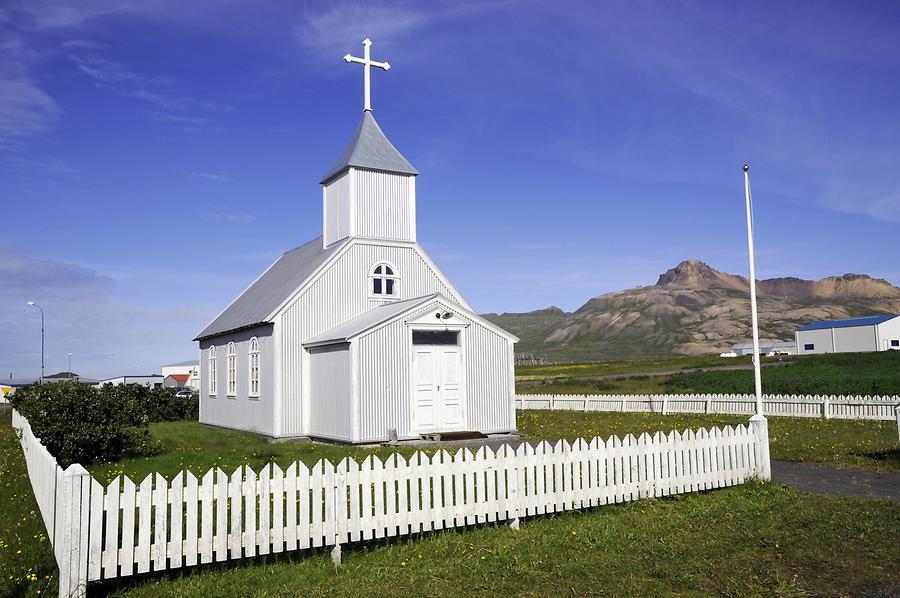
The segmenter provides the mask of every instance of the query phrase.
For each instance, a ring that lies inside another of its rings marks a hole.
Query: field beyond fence
[[[718,414],[751,415],[756,412],[756,399],[754,395],[716,395],[710,394],[688,395],[582,395],[520,394],[515,397],[516,409],[534,409],[623,412],[646,412],[666,414]],[[889,421],[899,417],[897,410],[900,405],[900,397],[872,397],[763,395],[763,414],[767,416],[814,417],[841,419],[861,419]]]
[[[77,463],[63,470],[32,433],[27,420],[14,411],[14,426],[18,428],[31,482],[59,565],[59,596],[84,595],[87,582],[312,547],[331,546],[338,560],[342,544],[505,520],[517,529],[520,518],[595,506],[738,485],[750,478],[769,479],[769,450],[766,420],[752,420],[750,425],[620,438],[531,443],[451,453],[443,449],[431,456],[419,451],[407,459],[396,453],[383,461],[373,456],[361,462],[346,458],[335,464],[322,459],[311,468],[297,461],[284,470],[271,463],[257,472],[242,466],[230,474],[213,468],[200,478],[184,471],[170,480],[156,473],[136,484],[125,475],[104,486]]]

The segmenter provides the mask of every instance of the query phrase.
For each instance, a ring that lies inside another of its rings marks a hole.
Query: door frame
[[[409,403],[409,428],[414,436],[443,431],[439,429],[428,431],[421,430],[417,423],[417,394],[415,360],[415,349],[412,340],[414,331],[454,331],[458,333],[458,344],[460,360],[460,388],[462,411],[462,430],[467,430],[469,425],[466,356],[466,348],[464,331],[468,324],[458,323],[437,323],[407,322],[407,344],[409,356],[408,360],[409,370],[408,382],[410,390]],[[422,345],[438,347],[447,345]]]

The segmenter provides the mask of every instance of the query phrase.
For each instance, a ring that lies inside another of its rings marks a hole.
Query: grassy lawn
[[[517,392],[524,394],[679,394],[686,393],[747,394],[753,392],[753,370],[728,370],[678,373],[662,376],[628,375],[635,372],[668,371],[698,367],[750,364],[749,357],[726,359],[707,356],[643,362],[616,362],[562,366],[517,367]],[[858,353],[809,356],[786,358],[782,366],[765,367],[762,374],[764,392],[774,394],[849,395],[874,395],[891,396],[900,395],[900,351],[887,351],[876,353]],[[616,375],[614,379],[592,380],[591,376]],[[764,362],[773,362],[779,358],[764,358]],[[719,361],[710,363],[711,358]]]
[[[526,595],[645,595],[664,594],[754,596],[854,595],[881,588],[886,596],[900,587],[900,555],[895,546],[900,533],[900,505],[868,501],[812,497],[772,484],[753,483],[742,487],[659,500],[653,500],[527,520],[518,533],[501,524],[429,534],[410,539],[348,547],[342,568],[334,569],[326,552],[314,551],[192,569],[160,576],[139,577],[94,588],[96,593],[129,596],[313,596]],[[0,596],[55,594],[55,565],[29,485],[19,446],[6,413],[0,417]],[[217,461],[223,466],[298,458],[310,462],[323,456],[364,455],[367,449],[289,443],[269,444],[253,435],[217,430],[186,422],[155,424],[153,431],[171,450],[142,464],[125,462],[106,468],[136,473],[148,469],[178,470],[182,464],[198,471],[210,466],[210,452],[223,452]],[[702,425],[740,423],[745,418],[672,416],[520,411],[520,427],[529,439],[633,433]],[[780,433],[797,433],[801,424],[853,424],[771,418],[773,457],[784,458],[778,451],[826,455],[828,445],[813,441],[823,432],[812,430],[800,441],[779,441]],[[880,425],[868,423],[856,430],[838,426],[841,443],[861,443]]]
[[[676,357],[665,359],[614,361],[574,364],[560,364],[516,367],[516,379],[521,380],[537,380],[551,378],[566,378],[627,374],[648,372],[671,371],[702,367],[714,367],[752,364],[750,356],[725,359],[713,354],[706,355]],[[764,358],[764,361],[777,361],[777,358]]]
[[[0,414],[0,596],[31,595],[57,595],[57,570],[52,551],[29,481],[21,448],[11,426],[10,410],[2,410]]]
[[[896,422],[884,422],[853,420],[830,420],[807,418],[768,417],[770,450],[772,459],[832,464],[883,471],[900,471],[900,452]],[[667,415],[638,413],[520,410],[517,414],[517,423],[522,434],[528,438],[562,438],[573,439],[585,437],[649,433],[717,426],[747,424],[748,417],[732,415]]]
[[[900,529],[900,506],[895,504],[810,497],[772,484],[752,483],[744,487],[661,500],[650,500],[528,520],[517,533],[502,525],[489,525],[463,531],[448,531],[344,550],[344,566],[334,569],[326,552],[302,553],[192,571],[105,588],[125,597],[183,596],[436,596],[665,595],[791,596],[822,595],[855,595],[878,588],[896,588],[900,580],[900,552],[895,549]]]
[[[517,394],[590,394],[630,394],[664,394],[671,391],[666,385],[667,376],[628,376],[622,375],[613,379],[603,380],[593,380],[589,378],[552,379],[545,379],[538,382],[516,382],[516,390]]]
[[[151,431],[164,447],[164,453],[150,457],[124,459],[114,463],[98,463],[88,468],[98,479],[108,481],[123,472],[137,482],[151,472],[158,472],[170,477],[185,468],[200,476],[211,467],[219,467],[231,473],[238,465],[249,465],[258,471],[261,465],[274,461],[285,467],[297,459],[311,465],[321,458],[328,458],[335,462],[346,456],[353,456],[360,460],[373,453],[383,458],[393,452],[412,453],[413,449],[352,447],[327,444],[294,442],[272,443],[255,434],[216,429],[193,422],[180,421],[151,424]],[[771,453],[775,459],[829,463],[879,470],[900,471],[900,460],[896,424],[892,422],[879,422],[770,417],[769,421]],[[743,416],[628,414],[595,412],[520,410],[517,415],[520,432],[528,440],[552,439],[635,434],[678,429],[747,424],[748,418]]]

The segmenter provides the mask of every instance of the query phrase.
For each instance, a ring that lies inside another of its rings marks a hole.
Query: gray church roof
[[[320,182],[323,184],[350,166],[415,175],[419,173],[387,139],[370,111],[365,111],[362,119],[356,131],[347,146],[327,171]]]
[[[390,303],[379,306],[304,342],[305,346],[325,345],[345,342],[352,338],[420,305],[439,296],[437,293],[425,296]]]
[[[323,249],[322,237],[318,238],[285,253],[276,261],[194,339],[195,341],[264,323],[269,315],[322,264],[339,249],[345,245],[346,240],[331,245]]]

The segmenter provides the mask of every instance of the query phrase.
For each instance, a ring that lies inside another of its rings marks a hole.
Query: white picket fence
[[[649,412],[665,414],[681,413],[690,414],[724,414],[751,415],[756,412],[755,395],[696,394],[680,395],[578,395],[518,394],[515,399],[516,409],[529,409],[628,412]],[[900,401],[899,396],[887,397],[784,395],[763,395],[763,411],[766,416],[814,417],[845,419],[893,420]]]
[[[407,459],[397,453],[382,461],[373,455],[359,463],[347,457],[335,465],[323,459],[310,468],[297,461],[284,470],[271,463],[258,472],[241,466],[230,475],[220,469],[210,470],[200,479],[185,471],[170,481],[158,474],[148,476],[137,485],[125,475],[102,485],[77,463],[62,471],[32,434],[25,419],[15,414],[38,503],[48,506],[44,520],[51,534],[60,570],[60,596],[82,595],[91,581],[314,547],[333,546],[332,555],[339,558],[341,544],[504,520],[517,530],[520,518],[567,510],[737,485],[752,477],[770,479],[767,420],[754,417],[750,425],[635,437],[549,442],[477,450],[437,451],[432,457],[419,451]]]

